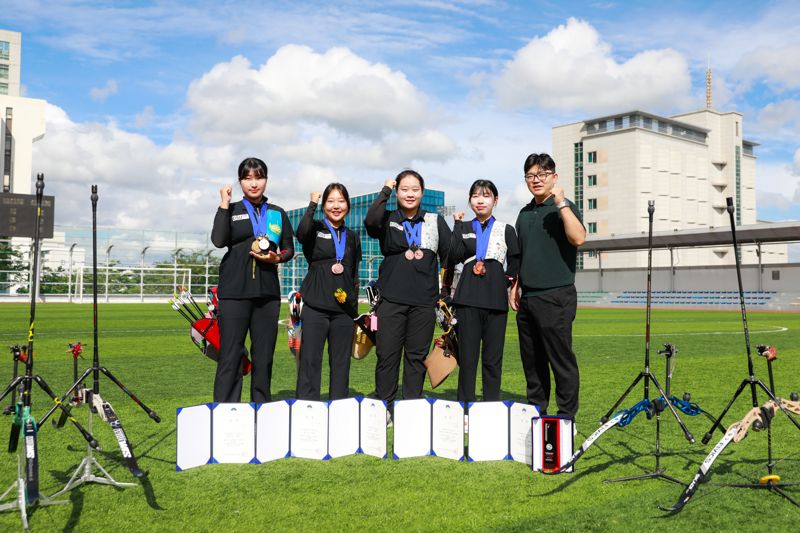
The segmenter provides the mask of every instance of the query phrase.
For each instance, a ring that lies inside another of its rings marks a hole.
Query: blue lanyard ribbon
[[[417,222],[412,225],[410,221],[404,220],[402,224],[404,229],[406,239],[408,244],[410,248],[416,249],[421,246],[421,242],[422,224],[419,222]]]
[[[484,261],[488,250],[489,240],[495,219],[492,215],[489,220],[484,231],[481,224],[477,218],[472,220],[472,226],[473,230],[476,235],[476,252],[475,256],[477,261]]]
[[[346,243],[346,231],[343,224],[341,228],[341,232],[339,236],[337,236],[337,232],[327,219],[324,219],[324,222],[328,228],[332,237],[333,243],[334,244],[336,260],[339,262],[341,262],[344,256]]]
[[[250,221],[252,226],[254,237],[257,237],[261,235],[266,235],[267,231],[267,201],[262,202],[260,215],[255,209],[253,205],[244,197],[242,201],[248,213]]]

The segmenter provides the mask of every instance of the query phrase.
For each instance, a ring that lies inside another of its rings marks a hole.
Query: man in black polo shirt
[[[565,198],[563,189],[556,186],[558,178],[554,160],[547,154],[530,154],[524,163],[525,181],[534,199],[521,209],[516,224],[521,253],[520,274],[510,293],[510,306],[516,311],[521,357],[527,383],[527,402],[536,405],[542,415],[547,413],[550,394],[550,368],[554,374],[559,415],[574,417],[578,409],[579,375],[576,357],[572,349],[572,323],[576,315],[577,297],[574,282],[578,247],[584,243],[586,234],[577,206]]]

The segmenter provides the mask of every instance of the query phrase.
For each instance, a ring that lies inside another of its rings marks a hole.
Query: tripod
[[[784,406],[774,393],[774,383],[771,358],[767,356],[767,361],[770,385],[768,388],[762,380],[757,378],[755,374],[752,356],[744,295],[741,272],[741,264],[735,226],[733,200],[730,196],[726,200],[730,221],[735,258],[741,312],[746,348],[748,368],[748,375],[741,383],[725,408],[702,439],[703,444],[707,444],[710,440],[714,431],[721,425],[723,419],[742,392],[749,386],[753,408],[759,407],[758,394],[759,387],[772,400],[789,419],[797,429],[800,429],[800,424]],[[729,486],[737,486],[766,488],[779,494],[796,505],[799,504],[781,490],[780,486],[790,484],[783,484],[767,482],[756,484],[734,484]],[[769,474],[767,478],[773,478],[772,443],[771,424],[768,424],[768,461],[767,465]],[[768,347],[758,346],[760,353]]]
[[[652,286],[652,244],[654,201],[650,199],[648,206],[649,223],[646,311],[645,353],[644,368],[606,414],[601,418],[601,422],[605,424],[624,399],[640,381],[644,380],[644,402],[650,402],[650,383],[652,382],[664,400],[663,405],[656,406],[653,410],[656,415],[656,469],[652,472],[630,477],[608,480],[607,482],[627,481],[637,479],[659,478],[678,483],[682,482],[663,473],[664,469],[660,465],[660,409],[668,408],[682,429],[686,438],[690,443],[694,443],[695,439],[683,422],[669,399],[669,395],[662,388],[655,376],[650,369],[651,312]],[[674,347],[665,350],[667,365],[667,390],[669,390],[670,382],[670,374],[669,369],[670,359],[674,353]],[[649,411],[648,417],[652,416],[653,412]]]
[[[123,456],[131,473],[138,478],[145,477],[146,473],[139,468],[131,445],[123,428],[122,423],[111,405],[100,396],[100,377],[101,373],[113,382],[135,403],[140,407],[156,422],[160,422],[160,417],[129,390],[105,367],[100,365],[98,343],[97,268],[97,186],[93,184],[91,189],[93,248],[93,332],[94,338],[92,366],[85,370],[60,400],[65,401],[74,391],[81,395],[84,403],[89,404],[89,425],[94,411],[112,428]],[[99,464],[89,449],[87,454],[77,468],[66,486],[57,495],[85,482],[95,482],[122,487],[133,484],[116,482]],[[91,373],[93,379],[92,388],[86,388],[83,383]],[[93,467],[97,467],[104,476],[95,476],[92,472]],[[55,410],[51,409],[42,418],[42,424]]]
[[[89,444],[90,449],[99,446],[94,439],[71,415],[69,407],[64,405],[41,376],[33,374],[33,366],[34,326],[39,268],[40,233],[44,179],[43,174],[38,174],[36,184],[36,218],[33,242],[33,267],[31,272],[30,295],[30,314],[25,372],[23,376],[16,376],[0,395],[0,401],[21,385],[20,397],[14,408],[14,416],[10,436],[8,452],[17,452],[21,431],[24,439],[23,451],[25,456],[24,475],[22,471],[22,461],[18,458],[18,478],[0,497],[0,502],[16,489],[17,495],[16,500],[0,505],[0,510],[19,509],[21,514],[23,526],[27,530],[27,506],[35,504],[42,505],[66,504],[68,501],[53,501],[39,493],[39,480],[38,429],[36,421],[31,414],[32,400],[32,383],[35,382],[55,403],[53,410],[59,408],[80,432]],[[15,352],[15,360],[19,360],[19,354]]]

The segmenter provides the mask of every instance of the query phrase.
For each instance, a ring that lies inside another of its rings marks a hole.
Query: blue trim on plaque
[[[434,450],[432,448],[429,453],[429,455],[434,457],[438,457]]]
[[[364,398],[364,396],[356,396],[355,399],[360,405]]]
[[[323,460],[328,460],[332,459],[332,456],[330,454],[326,454],[322,459]]]
[[[507,455],[502,459],[505,460],[512,460],[512,456],[509,454]]]
[[[424,398],[429,402],[429,404],[433,405],[436,402],[437,398],[432,398],[426,397],[428,398]]]
[[[249,405],[255,410],[253,411],[257,410],[256,405],[258,405],[254,402],[248,402],[248,406]]]
[[[400,459],[394,452],[393,450],[392,458],[395,460],[399,460]]]
[[[386,459],[388,458],[388,454],[384,454],[384,456],[382,456],[382,459]]]
[[[248,464],[261,464],[261,462],[255,457],[253,457],[249,462]]]
[[[356,451],[355,454],[364,454],[364,453],[363,449],[359,446]]]
[[[183,407],[178,407],[176,410],[176,416],[178,416],[183,409]]]
[[[287,399],[285,400],[284,400],[287,404],[291,406],[292,405],[298,400],[296,399]]]
[[[467,462],[474,462],[474,459],[470,457],[472,456],[467,456]]]
[[[470,408],[476,403],[478,402],[467,402],[468,404],[468,406],[466,407]]]
[[[221,402],[210,402],[212,403],[208,403],[207,405],[209,408],[209,409],[213,411]]]
[[[177,472],[181,472],[182,470],[176,463],[176,470]]]
[[[284,457],[285,458],[290,458],[292,457],[291,452],[290,450]]]
[[[211,457],[206,464],[219,464],[218,462],[215,458]]]
[[[510,400],[505,400],[501,402],[506,405],[509,409],[514,402],[515,401]]]

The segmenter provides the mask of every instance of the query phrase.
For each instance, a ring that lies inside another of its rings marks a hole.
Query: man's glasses
[[[525,181],[529,182],[533,182],[537,180],[541,182],[545,181],[555,173],[551,172],[541,172],[537,174],[526,174],[524,177]]]

